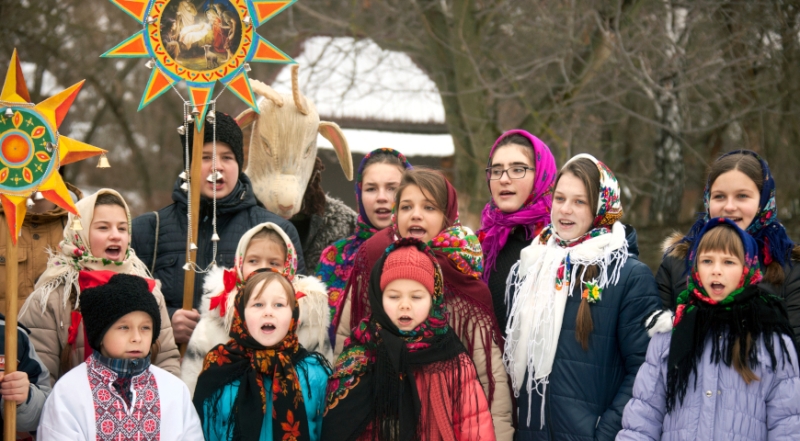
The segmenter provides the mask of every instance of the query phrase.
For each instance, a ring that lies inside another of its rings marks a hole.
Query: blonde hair
[[[261,272],[255,273],[245,282],[245,286],[242,294],[243,298],[242,300],[245,307],[251,298],[258,299],[273,281],[277,281],[283,288],[286,293],[289,306],[293,309],[297,306],[296,294],[294,288],[290,282],[282,274],[268,270]],[[256,292],[256,289],[262,281],[261,289]]]

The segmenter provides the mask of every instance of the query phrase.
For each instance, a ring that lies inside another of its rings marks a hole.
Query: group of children
[[[590,155],[577,155],[558,170],[548,147],[532,134],[518,130],[505,133],[492,148],[486,175],[491,194],[477,235],[460,223],[456,191],[439,171],[413,168],[400,153],[381,148],[363,158],[355,186],[360,211],[355,233],[324,250],[315,277],[298,274],[298,251],[283,229],[274,223],[261,223],[240,236],[232,269],[217,268],[206,277],[200,315],[181,365],[160,286],[130,246],[132,220],[121,195],[106,188],[78,202],[79,217],[70,216],[62,242],[20,313],[20,370],[0,379],[3,399],[19,402],[18,430],[36,431],[37,439],[290,440],[593,440],[794,439],[800,431],[800,374],[797,354],[800,302],[795,288],[798,252],[778,221],[773,182],[765,161],[750,151],[733,152],[714,163],[706,190],[706,212],[687,236],[671,240],[657,279],[639,259],[635,230],[624,223],[620,186],[611,169]],[[25,351],[28,334],[35,350]]]

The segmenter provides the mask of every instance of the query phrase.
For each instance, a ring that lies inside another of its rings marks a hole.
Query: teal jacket
[[[314,357],[308,356],[295,366],[297,371],[304,400],[310,435],[312,441],[319,441],[321,436],[322,422],[325,406],[326,389],[330,371],[325,367]],[[239,379],[226,385],[218,392],[207,399],[204,404],[204,413],[206,417],[203,422],[203,433],[206,441],[229,441],[233,434],[228,430],[230,413],[233,408],[239,385]],[[266,387],[267,401],[267,407],[263,422],[259,441],[272,441],[272,404],[271,389]],[[213,412],[211,407],[213,402],[217,402],[220,408]]]

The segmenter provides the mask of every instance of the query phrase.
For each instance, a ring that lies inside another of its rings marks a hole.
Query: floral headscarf
[[[775,182],[767,162],[756,153],[749,150],[737,150],[722,155],[717,161],[731,155],[750,155],[760,162],[762,170],[763,184],[760,195],[759,206],[759,211],[745,231],[755,239],[758,246],[758,255],[760,263],[766,266],[776,261],[782,266],[790,262],[790,257],[794,244],[788,236],[785,228],[778,219],[775,191]],[[710,218],[709,208],[711,183],[707,181],[704,191],[704,211],[681,242],[693,243]]]
[[[530,194],[522,206],[517,211],[510,213],[505,213],[497,207],[492,198],[482,211],[481,228],[478,233],[484,254],[485,262],[484,281],[488,282],[490,273],[494,270],[495,263],[498,255],[506,244],[508,236],[513,228],[519,226],[525,229],[527,239],[533,239],[540,229],[550,223],[550,214],[552,207],[552,187],[555,181],[557,170],[555,160],[548,146],[535,136],[524,130],[517,129],[506,132],[497,139],[490,152],[487,167],[491,167],[494,153],[500,143],[509,136],[518,135],[525,137],[530,141],[533,147],[535,180]]]
[[[737,226],[733,221],[723,218],[713,218],[703,226],[692,245],[686,261],[690,272],[686,288],[679,296],[669,354],[667,378],[667,412],[672,411],[685,397],[690,381],[690,376],[697,371],[697,363],[703,355],[707,342],[712,345],[712,362],[717,363],[721,361],[730,367],[736,357],[744,364],[746,359],[751,368],[759,364],[759,344],[748,345],[740,343],[738,352],[733,351],[737,342],[761,340],[770,357],[772,367],[777,363],[773,340],[774,334],[783,334],[793,339],[793,330],[789,324],[786,310],[780,299],[757,286],[762,278],[758,257],[758,248],[756,240]],[[724,299],[717,301],[709,296],[700,278],[697,268],[698,250],[702,237],[715,228],[729,228],[735,232],[742,243],[744,251],[743,271],[738,286]],[[779,339],[781,350],[787,358],[789,354],[783,339]]]
[[[430,370],[443,373],[452,380],[446,384],[456,384],[464,367],[459,361],[460,355],[465,353],[464,347],[448,324],[448,314],[445,306],[443,277],[437,259],[426,245],[415,239],[401,239],[388,247],[371,272],[369,294],[372,313],[361,321],[346,341],[328,385],[328,402],[325,421],[335,421],[335,424],[323,424],[323,439],[355,439],[366,430],[372,430],[378,438],[388,440],[409,439],[413,434],[428,433],[423,427],[427,421],[420,421],[420,399],[414,379],[415,372]],[[383,308],[380,279],[387,256],[396,249],[407,246],[416,247],[430,258],[434,266],[434,289],[429,317],[411,331],[401,331],[390,319]],[[458,394],[454,393],[452,405],[458,406]],[[470,362],[469,368],[474,369]]]
[[[49,295],[60,286],[71,287],[80,294],[80,287],[78,281],[78,275],[81,270],[88,270],[92,271],[105,270],[123,274],[131,274],[146,278],[150,277],[147,267],[135,254],[134,250],[128,246],[123,261],[114,261],[94,256],[90,247],[90,227],[93,219],[96,202],[99,195],[108,194],[116,196],[123,204],[127,219],[129,238],[131,234],[131,219],[129,209],[123,197],[113,189],[100,189],[95,194],[85,197],[76,203],[76,207],[79,214],[78,218],[81,230],[72,230],[76,218],[75,214],[69,214],[63,233],[63,239],[59,244],[58,250],[49,250],[50,254],[46,270],[38,279],[31,297],[41,292],[40,302],[43,312],[46,307]],[[66,309],[70,293],[70,289],[63,289],[63,305]],[[74,308],[78,310],[80,297],[78,295]],[[20,314],[24,313],[28,306],[27,302]]]
[[[272,347],[264,347],[254,339],[247,327],[245,316],[244,290],[240,290],[235,299],[233,319],[230,331],[231,340],[225,344],[218,345],[206,355],[193,400],[196,409],[202,421],[205,417],[206,401],[218,393],[221,388],[236,380],[240,381],[235,401],[237,410],[231,413],[231,434],[239,435],[237,439],[248,440],[259,438],[267,406],[265,384],[269,387],[272,397],[272,440],[311,440],[302,391],[295,365],[310,354],[298,343],[297,329],[300,308],[295,304],[288,332],[281,342]],[[216,410],[218,403],[211,403],[212,413]],[[259,271],[277,271],[269,269]]]
[[[344,289],[353,267],[354,261],[358,250],[364,242],[379,231],[371,224],[363,206],[362,197],[363,174],[367,163],[374,154],[390,154],[396,156],[407,170],[413,168],[403,154],[393,149],[387,148],[380,148],[368,153],[362,160],[357,172],[355,182],[355,192],[359,213],[355,230],[353,235],[336,241],[322,252],[320,261],[316,269],[316,275],[328,288],[329,303],[331,314],[331,324],[329,333],[331,341],[335,341],[335,331],[338,325],[342,306],[344,302]]]
[[[439,263],[444,279],[444,289],[447,306],[455,318],[452,325],[456,334],[464,340],[469,355],[475,359],[476,342],[480,342],[485,353],[481,355],[486,365],[486,372],[492,372],[492,343],[497,342],[502,350],[502,333],[495,317],[491,294],[485,283],[480,279],[482,272],[482,253],[480,244],[476,237],[468,227],[461,225],[459,218],[457,193],[447,179],[441,176],[447,188],[447,206],[443,208],[445,216],[451,226],[438,234],[427,243]],[[381,231],[365,243],[358,253],[348,287],[351,291],[351,328],[356,327],[362,319],[370,314],[370,304],[368,296],[370,279],[367,275],[371,272],[376,262],[390,244],[399,239],[397,217],[395,212],[392,227]],[[490,376],[488,399],[492,401],[495,389],[494,378]]]

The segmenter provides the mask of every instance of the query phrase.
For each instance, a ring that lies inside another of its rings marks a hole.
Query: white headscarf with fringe
[[[78,275],[81,270],[109,270],[119,273],[136,275],[147,278],[151,277],[145,265],[135,254],[134,250],[128,246],[124,260],[118,262],[94,256],[90,247],[90,229],[98,196],[105,194],[115,195],[123,203],[127,219],[129,240],[131,233],[131,218],[129,209],[123,197],[114,190],[104,188],[78,201],[76,205],[82,230],[74,231],[72,227],[76,216],[70,213],[63,233],[63,239],[56,250],[48,249],[49,258],[46,270],[39,278],[31,295],[31,300],[38,299],[43,312],[45,311],[49,296],[60,286],[64,286],[62,293],[62,307],[67,308],[71,287],[79,294]],[[31,302],[26,302],[20,313],[20,317],[25,313]],[[80,297],[78,296],[73,308],[78,310]]]
[[[587,153],[572,158],[564,167],[578,159],[587,159],[596,164],[600,173],[600,191],[596,215],[590,230],[580,237],[569,241],[561,240],[551,223],[529,246],[522,250],[520,261],[513,266],[506,284],[506,303],[512,302],[506,332],[507,336],[503,358],[511,379],[515,394],[518,398],[526,373],[530,374],[525,385],[529,398],[528,424],[530,424],[530,399],[534,390],[542,397],[541,421],[544,425],[545,394],[555,357],[568,296],[572,296],[572,281],[584,284],[583,295],[591,303],[600,301],[603,288],[618,284],[621,270],[627,260],[628,250],[625,229],[619,220],[623,212],[620,200],[620,188],[612,172],[600,161]],[[595,264],[599,270],[597,278],[590,281],[583,281],[587,268]]]

